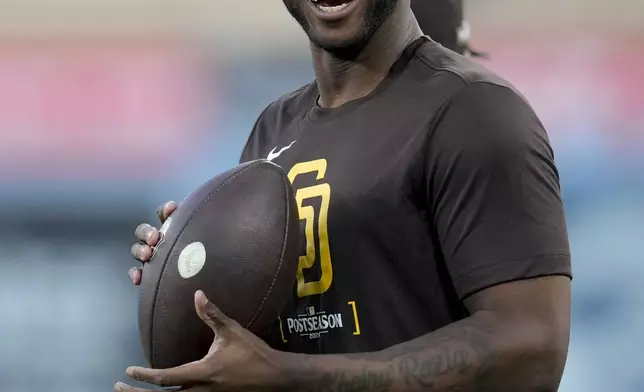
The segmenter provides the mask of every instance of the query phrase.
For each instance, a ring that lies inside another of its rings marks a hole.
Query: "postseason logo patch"
[[[311,306],[306,308],[306,314],[301,314],[296,317],[286,319],[286,332],[290,335],[296,334],[302,337],[307,337],[310,339],[316,339],[334,329],[344,328],[343,318],[341,313],[334,313],[328,314],[323,311],[317,312],[313,306]]]

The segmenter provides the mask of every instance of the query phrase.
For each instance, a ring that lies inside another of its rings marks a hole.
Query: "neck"
[[[388,74],[392,66],[400,56],[407,46],[420,37],[422,33],[412,12],[409,7],[398,7],[381,26],[356,58],[351,60],[341,59],[332,54],[312,45],[311,49],[315,74],[320,96],[318,103],[321,107],[334,108],[356,99],[361,98],[371,93]]]

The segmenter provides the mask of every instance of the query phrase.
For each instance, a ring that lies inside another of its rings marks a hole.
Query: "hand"
[[[242,391],[246,392],[284,390],[285,360],[287,354],[272,349],[259,338],[225,315],[199,291],[195,295],[195,305],[198,315],[215,333],[214,341],[207,355],[201,360],[170,369],[158,370],[135,367],[128,368],[125,373],[135,380],[149,383],[164,387],[181,386],[180,391],[198,392],[224,391],[229,392]],[[154,390],[133,387],[122,383],[116,383],[115,392],[150,392]]]
[[[132,246],[131,253],[134,258],[144,263],[149,261],[152,256],[154,248],[160,240],[160,234],[158,229],[146,223],[145,223],[138,226],[134,232],[138,242]],[[177,203],[173,201],[169,201],[160,206],[157,211],[157,214],[161,223],[164,223],[177,208],[178,207]],[[133,267],[127,272],[134,285],[140,285],[142,273],[140,267]]]

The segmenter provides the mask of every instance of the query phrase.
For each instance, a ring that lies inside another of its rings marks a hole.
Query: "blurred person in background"
[[[568,348],[570,322],[570,256],[557,170],[545,130],[528,104],[508,82],[424,36],[408,0],[283,0],[287,8],[310,38],[316,81],[278,99],[261,112],[239,161],[270,158],[289,172],[295,190],[307,195],[300,207],[315,211],[318,230],[306,239],[308,248],[320,254],[307,256],[307,266],[301,265],[296,298],[284,312],[283,321],[261,340],[224,315],[200,293],[194,299],[198,314],[215,331],[215,342],[205,359],[173,369],[128,368],[127,374],[134,379],[165,386],[182,385],[186,391],[310,390],[395,391],[557,391],[562,375]],[[456,3],[414,0],[419,20],[431,14],[426,31],[440,38],[446,46],[464,54],[468,52]],[[149,224],[137,227],[133,256],[147,263],[161,234]],[[324,315],[337,315],[344,322],[333,330],[320,321]],[[164,222],[178,205],[169,201],[158,212]],[[141,282],[140,268],[129,271],[134,284]],[[118,383],[117,391],[147,391]]]
[[[464,55],[471,55],[476,58],[484,54],[474,50],[470,47],[470,27],[465,18],[464,19],[463,1],[455,0],[441,0],[437,1],[429,0],[411,0],[411,8],[423,33],[447,48]]]

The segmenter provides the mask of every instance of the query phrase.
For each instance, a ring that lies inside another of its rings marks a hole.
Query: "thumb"
[[[203,291],[199,290],[195,293],[195,304],[196,310],[200,318],[218,335],[222,332],[222,330],[230,325],[231,321],[215,304],[208,300]]]

